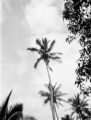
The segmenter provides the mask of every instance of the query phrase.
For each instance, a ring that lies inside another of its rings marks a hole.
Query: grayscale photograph
[[[1,31],[0,38],[0,85],[0,120],[91,120],[91,0],[0,0],[0,33]]]

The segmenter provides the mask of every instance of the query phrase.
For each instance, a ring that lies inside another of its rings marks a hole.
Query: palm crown
[[[80,96],[80,94],[75,95],[73,98],[68,99],[68,101],[72,107],[71,108],[73,111],[71,115],[74,115],[76,113],[78,118],[82,118],[84,120],[86,119],[87,113],[86,111],[88,111],[88,104],[86,98],[81,99]]]
[[[0,108],[0,120],[18,120],[23,117],[22,112],[23,109],[22,104],[15,104],[13,107],[12,105],[9,109],[8,106],[9,100],[11,95],[12,91],[11,91],[6,99]]]
[[[42,40],[36,39],[36,44],[40,47],[38,48],[35,47],[29,48],[26,49],[29,50],[33,52],[37,52],[40,56],[37,60],[34,66],[34,68],[36,68],[38,64],[41,60],[45,60],[43,61],[48,65],[50,60],[55,60],[59,62],[61,62],[61,60],[59,56],[58,55],[63,53],[57,53],[53,52],[51,53],[53,47],[55,43],[55,40],[53,40],[50,44],[49,46],[50,39],[48,42],[47,38],[42,38]]]
[[[61,97],[67,94],[61,92],[60,89],[61,85],[56,86],[56,84],[53,86],[52,84],[53,98],[53,103],[58,106],[63,104],[61,104],[62,101],[66,101]],[[47,104],[45,103],[51,102],[51,93],[50,84],[45,84],[45,85],[48,90],[49,91],[44,91],[42,90],[38,93],[43,97],[45,97],[44,103]]]
[[[54,107],[53,110],[54,108],[54,114],[56,115],[57,119],[58,120],[59,120],[59,118],[57,114],[56,107],[56,106],[59,107],[59,105],[63,105],[61,103],[62,101],[66,101],[61,97],[66,94],[64,92],[63,94],[60,90],[61,85],[56,86],[56,83],[53,87],[52,83],[50,88],[50,82],[49,84],[45,84],[46,87],[48,91],[44,91],[42,90],[38,93],[43,97],[45,97],[44,104],[48,103],[49,101],[50,103],[51,109],[52,107],[51,101],[52,103],[51,98],[53,99],[53,103]],[[51,91],[52,88],[52,93]]]

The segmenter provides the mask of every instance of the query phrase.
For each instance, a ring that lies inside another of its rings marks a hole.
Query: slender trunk
[[[54,105],[55,112],[57,119],[58,120],[59,120],[58,115],[56,109],[56,107]]]
[[[50,100],[51,104],[51,108],[52,112],[53,120],[55,120],[55,112],[53,100],[53,93],[52,86],[51,79],[49,71],[49,67],[47,63],[46,66],[48,75],[50,88],[51,92],[51,102]]]

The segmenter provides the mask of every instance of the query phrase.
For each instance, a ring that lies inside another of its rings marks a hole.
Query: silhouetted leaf
[[[12,92],[11,90],[8,96],[4,102],[3,103],[0,110],[0,120],[5,120],[6,116],[8,112],[8,106],[9,100]]]

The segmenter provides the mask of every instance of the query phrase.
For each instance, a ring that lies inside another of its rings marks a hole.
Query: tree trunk
[[[52,112],[53,120],[55,120],[55,112],[53,100],[53,93],[52,86],[51,79],[49,71],[49,67],[47,63],[46,64],[47,72],[48,74],[49,82],[51,93],[51,102],[50,100],[51,104],[51,108]]]
[[[57,115],[56,107],[54,105],[55,112],[57,119],[58,120],[59,120],[58,113]]]

